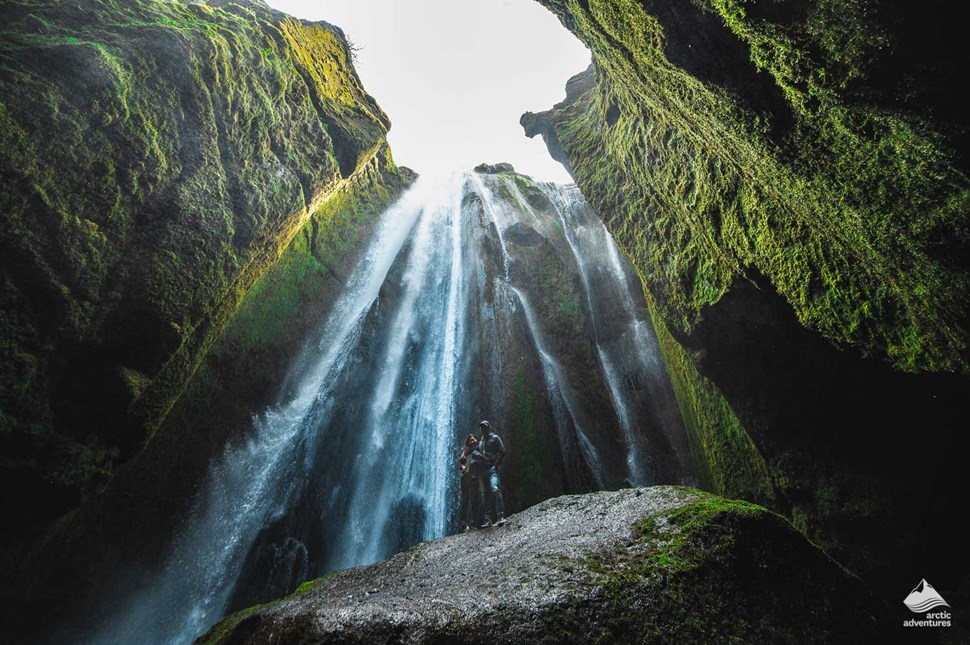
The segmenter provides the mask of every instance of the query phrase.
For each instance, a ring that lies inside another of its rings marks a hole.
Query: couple
[[[483,419],[479,425],[482,435],[480,440],[472,434],[467,437],[460,460],[460,468],[462,475],[463,511],[464,530],[468,531],[475,524],[474,499],[477,486],[483,517],[480,527],[486,528],[492,525],[491,517],[496,517],[496,526],[505,525],[504,511],[499,478],[497,470],[505,456],[505,448],[501,438],[494,434],[488,421]],[[490,505],[495,514],[490,514]]]

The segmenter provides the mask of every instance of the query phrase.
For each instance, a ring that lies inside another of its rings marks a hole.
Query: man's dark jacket
[[[506,453],[504,445],[501,439],[493,432],[483,436],[478,449],[484,456],[489,466],[499,466],[504,458]]]

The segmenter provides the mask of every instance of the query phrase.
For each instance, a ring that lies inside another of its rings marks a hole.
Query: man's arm
[[[497,467],[501,464],[504,459],[506,452],[506,450],[502,441],[501,438],[496,435],[496,437],[498,448],[498,453],[495,465]]]

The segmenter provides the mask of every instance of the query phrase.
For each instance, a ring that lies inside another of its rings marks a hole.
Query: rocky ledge
[[[884,611],[860,580],[817,549],[780,516],[761,507],[684,488],[665,486],[555,498],[511,517],[507,526],[425,542],[384,562],[336,573],[306,584],[287,599],[245,610],[225,619],[199,640],[203,643],[491,643],[830,642],[873,642],[885,621],[875,618]]]
[[[511,163],[503,162],[495,164],[488,164],[483,162],[474,168],[474,172],[481,174],[494,174],[511,173],[515,172],[514,168]]]

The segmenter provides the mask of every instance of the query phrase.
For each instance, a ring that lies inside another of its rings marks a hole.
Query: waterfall
[[[689,450],[679,409],[662,360],[658,343],[643,306],[642,287],[628,261],[621,257],[618,247],[600,218],[596,216],[575,185],[560,187],[544,184],[542,190],[556,206],[566,238],[579,269],[596,340],[597,353],[611,399],[619,417],[628,445],[632,447],[627,454],[628,480],[635,485],[645,485],[657,482],[657,474],[648,462],[652,447],[645,432],[638,422],[646,416],[638,414],[628,384],[645,386],[649,394],[647,399],[658,428],[672,447],[682,474],[690,473]],[[606,321],[601,314],[605,309],[597,305],[605,300],[621,305],[626,323],[611,335],[607,328],[613,321]]]
[[[510,269],[510,256],[503,232],[518,222],[524,213],[529,215],[531,224],[541,225],[541,221],[536,212],[521,198],[513,205],[496,196],[480,175],[471,175],[478,194],[483,197],[483,208],[487,221],[495,224],[502,258],[503,275],[498,288],[509,290],[514,297],[513,303],[520,305],[533,345],[541,360],[543,377],[555,420],[555,425],[560,437],[560,449],[563,453],[563,461],[567,463],[571,460],[567,450],[570,445],[568,435],[573,434],[586,464],[589,468],[597,488],[604,488],[603,463],[593,443],[584,429],[575,402],[577,398],[570,385],[563,368],[549,349],[540,325],[529,303],[528,297],[521,289],[514,287]],[[514,184],[505,186],[509,191],[518,191]],[[575,431],[571,434],[570,427]]]
[[[408,501],[425,510],[422,529],[414,534],[419,541],[443,535],[446,529],[448,492],[454,463],[448,458],[454,443],[457,404],[463,390],[459,381],[460,347],[464,345],[465,286],[463,261],[463,222],[461,216],[462,174],[451,178],[449,190],[425,206],[409,248],[403,280],[404,293],[387,331],[388,341],[379,362],[378,376],[362,429],[366,450],[355,457],[355,467],[348,483],[354,487],[346,512],[347,529],[341,536],[340,546],[332,556],[330,568],[343,568],[381,559],[393,552],[387,545],[388,523],[394,516],[394,505],[402,502],[402,490],[411,496]]]
[[[476,427],[479,414],[495,419],[515,463],[517,436],[509,387],[511,367],[543,384],[536,413],[548,414],[553,435],[531,439],[557,445],[556,467],[563,482],[559,493],[658,482],[657,461],[672,450],[681,461],[666,479],[681,483],[690,477],[680,420],[642,301],[637,305],[632,275],[607,232],[574,187],[540,186],[514,176],[457,173],[446,180],[421,179],[382,215],[347,284],[291,367],[278,402],[254,417],[252,425],[214,461],[158,575],[136,588],[117,593],[113,619],[91,638],[97,642],[189,643],[230,610],[286,593],[299,581],[331,571],[381,560],[418,542],[446,535],[456,525],[458,488],[455,459],[461,436]],[[506,466],[502,478],[514,484],[515,473]],[[573,293],[581,293],[582,306],[574,306]],[[597,365],[599,374],[591,374],[585,365]],[[532,187],[527,196],[517,182]]]

